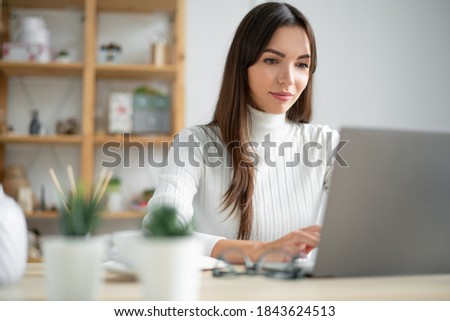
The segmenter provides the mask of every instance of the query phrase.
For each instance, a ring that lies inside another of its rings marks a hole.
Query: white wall
[[[337,1],[323,0],[305,1],[289,1],[308,17],[315,31],[318,45],[318,68],[315,81],[315,116],[313,121],[339,128],[346,125],[450,131],[450,2],[446,0],[394,0],[343,0]],[[190,126],[210,120],[217,96],[223,65],[230,41],[239,21],[252,6],[263,1],[187,0],[187,28],[186,125]]]
[[[235,31],[240,21],[251,7],[250,1],[234,0],[221,1],[217,0],[210,1],[206,0],[187,0],[186,25],[186,109],[185,115],[186,127],[207,122],[211,120],[217,98],[222,76],[223,69],[228,49]]]

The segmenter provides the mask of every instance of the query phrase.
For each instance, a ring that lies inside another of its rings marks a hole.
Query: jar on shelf
[[[122,51],[121,46],[115,43],[111,42],[111,43],[103,45],[101,45],[99,53],[99,62],[102,63],[118,63],[120,62],[121,52]]]
[[[153,65],[158,66],[162,66],[167,64],[168,48],[166,39],[162,35],[158,35],[155,39],[151,45],[151,61]]]
[[[3,186],[5,193],[12,197],[17,201],[18,200],[19,192],[20,188],[29,188],[30,186],[25,169],[22,165],[9,165],[5,170],[3,182]]]

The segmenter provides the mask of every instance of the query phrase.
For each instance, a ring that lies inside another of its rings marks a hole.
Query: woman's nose
[[[293,67],[289,66],[286,66],[280,70],[280,73],[278,77],[278,82],[281,84],[286,84],[290,85],[294,84],[294,80],[295,76]]]

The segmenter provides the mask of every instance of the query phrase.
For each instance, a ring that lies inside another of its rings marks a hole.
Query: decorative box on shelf
[[[133,97],[131,93],[119,93],[117,92],[110,95],[109,106],[109,117],[108,132],[112,134],[117,133],[128,133],[132,130],[132,126],[133,118],[132,120],[133,110]]]
[[[156,94],[149,92],[145,92],[142,90],[138,90],[134,92],[133,101],[133,133],[170,133],[170,99],[168,96],[160,94]]]
[[[50,62],[52,57],[51,50],[48,45],[40,44],[30,44],[15,42],[11,42],[2,44],[2,54],[3,60],[8,61],[20,61],[39,62],[43,63]]]

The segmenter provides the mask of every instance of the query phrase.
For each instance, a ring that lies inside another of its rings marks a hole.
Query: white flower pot
[[[108,211],[113,212],[119,212],[123,210],[123,198],[121,193],[119,192],[110,192],[108,195],[107,207]]]
[[[49,300],[93,300],[98,297],[102,278],[102,269],[101,264],[105,246],[104,239],[95,237],[91,238],[73,237],[50,237],[43,240],[43,249],[45,268],[46,287]]]
[[[129,230],[127,231],[120,231],[116,232],[111,235],[113,244],[114,254],[116,255],[115,259],[121,263],[124,263],[126,266],[134,271],[136,265],[136,261],[140,259],[139,257],[139,253],[137,253],[137,244],[142,236],[142,230]]]
[[[195,237],[192,236],[188,237],[168,237],[142,238],[138,245],[139,258],[136,266],[143,291],[144,300],[188,301],[198,300],[199,295],[201,275],[200,260],[200,245]]]

